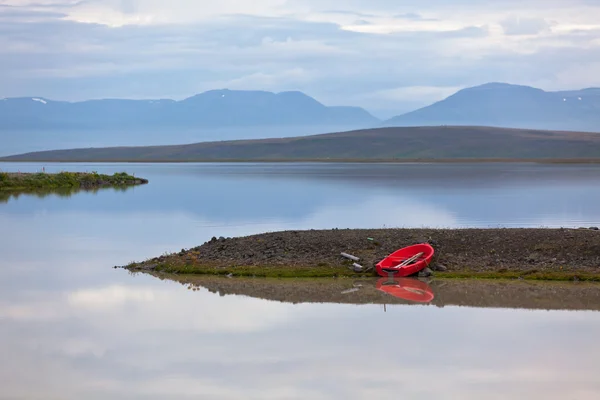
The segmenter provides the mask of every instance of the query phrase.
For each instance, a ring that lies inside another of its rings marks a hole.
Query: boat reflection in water
[[[411,278],[380,278],[376,284],[376,288],[381,291],[391,295],[395,297],[414,302],[427,303],[431,302],[434,298],[434,294],[432,289],[427,283]]]
[[[219,296],[242,296],[278,302],[298,304],[316,303],[365,305],[370,304],[388,305],[393,304],[412,305],[416,306],[429,305],[441,308],[449,306],[477,308],[501,308],[508,309],[594,311],[600,312],[600,284],[587,282],[544,282],[521,280],[507,281],[503,280],[435,279],[424,281],[408,277],[344,279],[288,279],[266,278],[227,278],[218,276],[150,274],[162,280],[178,282],[189,290],[199,291],[204,290]],[[146,275],[141,272],[134,275]]]

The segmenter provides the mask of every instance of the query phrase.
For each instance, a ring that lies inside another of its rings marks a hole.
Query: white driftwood
[[[363,266],[357,263],[354,263],[353,265],[355,273],[356,272],[362,272],[364,268]]]
[[[341,256],[342,256],[351,260],[357,262],[361,259],[357,257],[343,252],[342,251]]]

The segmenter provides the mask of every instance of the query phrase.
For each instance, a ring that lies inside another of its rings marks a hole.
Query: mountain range
[[[159,100],[133,100],[111,99],[76,102],[56,101],[38,97],[0,99],[0,131],[47,130],[76,130],[81,131],[106,130],[152,130],[168,129],[172,132],[185,129],[204,129],[280,127],[281,137],[288,136],[284,128],[309,126],[318,127],[321,132],[395,126],[485,126],[517,128],[600,132],[600,88],[551,92],[531,87],[499,83],[491,83],[461,90],[447,98],[428,106],[381,122],[363,108],[326,106],[308,95],[297,91],[277,93],[257,91],[213,90],[178,101],[165,99]],[[254,132],[246,138],[257,138]],[[221,139],[232,139],[225,133]]]
[[[600,88],[592,88],[580,90],[548,92],[533,87],[496,83],[487,84],[462,90],[443,100],[426,107],[393,118],[384,122],[384,126],[420,126],[459,125],[561,130],[600,132]]]
[[[39,97],[9,98],[0,101],[0,129],[5,130],[36,129],[89,129],[166,128],[207,128],[302,125],[337,126],[351,126],[356,127],[377,124],[379,120],[360,107],[328,107],[298,91],[277,93],[258,91],[213,90],[196,95],[180,101],[164,99],[158,100],[129,100],[115,99],[93,100],[78,102],[55,101]]]

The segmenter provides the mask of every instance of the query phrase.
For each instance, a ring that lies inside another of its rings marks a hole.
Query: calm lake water
[[[351,304],[274,301],[270,297],[226,294],[202,287],[192,291],[177,282],[114,270],[114,266],[198,245],[214,236],[236,236],[281,229],[412,227],[572,227],[600,225],[600,166],[515,164],[455,165],[267,164],[0,164],[3,171],[82,170],[104,172],[126,171],[150,179],[150,184],[124,191],[106,190],[62,196],[21,196],[0,201],[0,399],[366,399],[433,399],[596,399],[600,397],[600,312],[584,310],[544,310],[492,307],[494,300],[475,306],[406,304]],[[434,282],[433,293],[443,288]]]

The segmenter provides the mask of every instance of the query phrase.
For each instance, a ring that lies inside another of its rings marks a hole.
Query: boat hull
[[[434,249],[428,243],[424,243],[403,248],[396,251],[377,263],[376,268],[378,275],[385,277],[391,276],[404,277],[410,276],[415,274],[429,266],[434,254]],[[402,262],[419,253],[423,253],[423,255],[417,259],[417,261],[409,265],[400,267],[398,265],[402,263]]]

